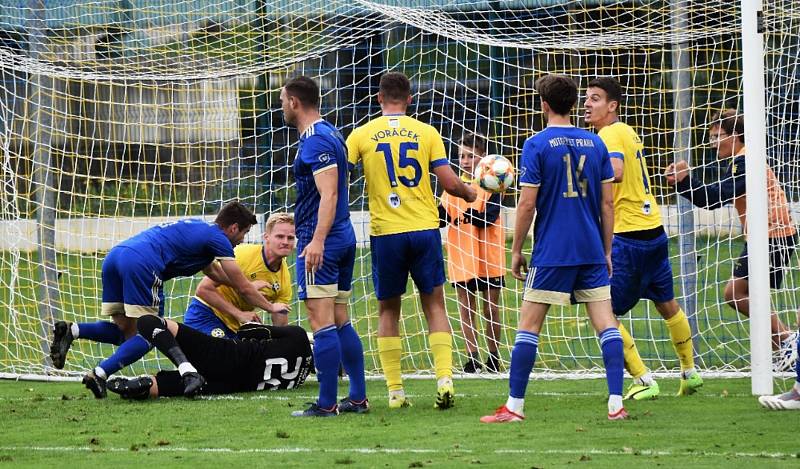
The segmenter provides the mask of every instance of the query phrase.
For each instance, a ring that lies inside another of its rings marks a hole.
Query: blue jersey
[[[602,184],[613,182],[614,175],[607,149],[600,137],[588,131],[570,126],[566,127],[551,126],[525,141],[523,146],[520,185],[539,187],[536,204],[537,213],[534,228],[534,246],[531,265],[544,267],[605,264],[605,259],[600,220],[602,196]]]
[[[318,212],[320,201],[320,195],[315,184],[314,175],[334,167],[338,174],[338,197],[334,221],[325,242],[325,247],[343,247],[355,244],[355,234],[350,220],[349,205],[349,172],[345,142],[340,132],[331,124],[323,120],[318,120],[313,124],[300,136],[297,154],[293,167],[296,182],[297,198],[295,208],[295,224],[299,250],[311,241],[318,222]]]
[[[161,271],[156,274],[164,281],[179,276],[191,276],[203,269],[216,259],[234,259],[234,251],[231,243],[219,226],[199,219],[186,219],[165,223],[151,227],[117,245],[134,250],[142,258],[149,261]]]

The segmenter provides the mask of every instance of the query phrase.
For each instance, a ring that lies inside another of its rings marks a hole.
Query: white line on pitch
[[[268,448],[196,448],[164,446],[139,448],[139,452],[187,453],[189,452],[227,454],[274,454],[297,453],[342,453],[375,454],[475,454],[479,452],[466,448],[433,449],[417,448],[323,448],[294,447]],[[616,449],[588,449],[496,449],[490,451],[496,454],[549,455],[598,455],[615,456],[634,455],[680,457],[739,457],[779,459],[796,457],[796,453],[769,452],[736,452],[698,451],[679,451],[627,448]],[[104,452],[127,453],[136,452],[130,448],[94,446],[0,446],[0,451],[49,452]],[[481,450],[481,455],[487,451]]]

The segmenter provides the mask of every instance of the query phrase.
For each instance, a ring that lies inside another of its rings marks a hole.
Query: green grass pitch
[[[501,380],[456,380],[456,407],[443,412],[433,408],[435,384],[432,380],[408,380],[406,384],[415,406],[407,409],[388,410],[383,382],[371,381],[367,384],[373,410],[366,415],[346,415],[325,419],[297,419],[288,414],[316,396],[317,385],[313,381],[295,390],[242,394],[228,398],[190,400],[179,398],[145,402],[128,402],[112,396],[102,402],[89,397],[79,383],[0,382],[0,410],[5,428],[0,446],[0,466],[21,467],[155,467],[229,465],[264,467],[526,467],[619,467],[620,463],[643,467],[796,467],[800,462],[797,441],[797,413],[766,411],[749,394],[749,381],[709,379],[697,395],[673,398],[678,382],[666,379],[660,382],[665,395],[653,401],[627,403],[631,420],[610,422],[605,418],[606,392],[604,380],[534,380],[529,384],[524,423],[484,425],[477,420],[504,402],[508,386]]]

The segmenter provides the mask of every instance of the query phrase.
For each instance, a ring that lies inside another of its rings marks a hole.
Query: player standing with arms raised
[[[445,279],[438,211],[431,186],[430,172],[434,173],[446,192],[471,202],[476,199],[476,191],[461,181],[449,165],[441,135],[432,127],[404,114],[412,99],[410,82],[403,73],[389,72],[381,76],[378,98],[383,115],[352,131],[347,141],[350,164],[362,163],[369,195],[372,271],[375,292],[379,303],[378,349],[389,392],[389,408],[398,408],[410,405],[404,393],[401,372],[402,344],[399,331],[401,296],[405,293],[409,272],[418,289],[423,311],[429,327],[429,344],[433,357],[437,386],[436,408],[443,409],[452,407],[454,399],[452,376],[452,337],[444,303],[443,286]]]
[[[301,76],[286,81],[280,96],[285,122],[296,127],[300,135],[297,153],[293,166],[297,193],[295,212],[296,233],[299,253],[296,265],[298,299],[305,301],[310,325],[314,334],[314,348],[313,352],[319,385],[318,401],[305,410],[293,412],[293,416],[333,416],[341,412],[368,412],[364,371],[363,345],[348,317],[348,302],[351,294],[356,242],[349,211],[349,172],[344,138],[334,126],[322,119],[319,112],[320,90],[316,83],[308,77]],[[350,380],[349,396],[337,404],[337,386],[340,361]]]
[[[566,76],[548,75],[537,80],[536,86],[547,121],[547,128],[525,141],[522,154],[521,194],[517,205],[515,230],[512,248],[512,274],[519,279],[525,279],[523,302],[509,372],[509,396],[506,403],[490,415],[480,418],[483,423],[504,423],[524,420],[524,397],[537,352],[539,336],[547,311],[551,305],[569,306],[571,301],[584,303],[591,322],[598,334],[604,362],[609,393],[608,416],[610,420],[625,419],[627,415],[622,403],[623,371],[624,362],[621,337],[611,308],[609,278],[611,271],[611,245],[613,233],[613,171],[606,147],[597,135],[571,125],[569,113],[577,101],[577,84]],[[535,216],[533,257],[526,279],[523,274],[526,262],[521,250]]]
[[[615,175],[614,194],[614,237],[612,245],[612,261],[614,274],[611,278],[611,295],[614,314],[619,317],[625,315],[643,298],[652,300],[657,310],[666,322],[674,348],[679,358],[681,369],[681,381],[678,395],[693,394],[704,383],[694,366],[691,331],[687,317],[674,298],[672,269],[669,260],[669,243],[662,222],[660,209],[651,191],[648,168],[641,139],[629,125],[619,120],[619,108],[622,98],[622,89],[618,81],[610,77],[601,77],[590,81],[586,92],[585,107],[585,122],[595,128],[608,149]],[[625,397],[639,400],[657,397],[660,391],[658,385],[642,361],[632,336],[620,322],[618,327],[623,339],[626,366],[634,380]]]

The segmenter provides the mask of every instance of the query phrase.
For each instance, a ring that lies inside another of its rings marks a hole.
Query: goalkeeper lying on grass
[[[298,326],[277,327],[248,322],[239,329],[239,338],[231,340],[208,336],[183,324],[151,315],[140,317],[137,322],[138,332],[178,367],[177,371],[160,371],[154,376],[144,376],[132,379],[118,377],[108,381],[108,389],[124,398],[141,399],[184,395],[190,398],[199,394],[221,394],[262,390],[290,389],[303,384],[312,366],[310,345],[306,331]]]

